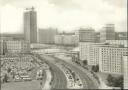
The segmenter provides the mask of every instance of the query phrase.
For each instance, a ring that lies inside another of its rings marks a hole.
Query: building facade
[[[125,55],[128,49],[127,48],[123,48],[117,45],[106,44],[100,43],[93,43],[81,42],[80,45],[80,60],[87,60],[88,65],[99,65],[99,71],[102,72],[109,73],[122,74],[122,59],[123,55]]]
[[[79,42],[95,42],[95,30],[91,28],[82,28],[75,32],[75,33],[79,38]]]
[[[123,63],[124,69],[124,89],[128,89],[128,56],[124,56],[123,58],[124,64]]]
[[[29,53],[30,51],[30,45],[29,41],[19,40],[8,40],[3,42],[7,43],[6,44],[6,53]]]
[[[112,44],[121,45],[125,47],[128,47],[128,40],[106,40],[106,43]]]
[[[63,41],[64,35],[55,35],[54,40],[55,40],[55,44],[59,45],[63,45]]]
[[[128,40],[127,33],[128,32],[116,32],[115,37],[116,35],[115,39],[118,40]]]
[[[100,55],[99,51],[99,47],[105,46],[109,46],[108,47],[113,45],[106,45],[103,43],[93,43],[85,42],[81,42],[79,43],[80,49],[80,60],[87,60],[88,65],[99,65],[99,53]]]
[[[92,43],[83,42],[79,42],[79,45],[80,49],[79,47],[80,51],[80,60],[88,60],[89,56],[89,52],[90,46]]]
[[[25,12],[24,13],[24,34],[25,40],[29,41],[31,43],[36,43],[37,41],[37,14],[33,7],[25,10],[27,11]]]
[[[100,32],[96,32],[95,35],[95,43],[100,43]]]
[[[78,45],[78,37],[75,35],[65,35],[61,34],[63,35],[56,35],[55,38],[55,44],[60,45],[74,45],[72,46]]]
[[[123,62],[123,55],[126,55],[127,49],[127,48],[112,47],[100,47],[100,51],[99,54],[100,52],[99,57],[99,70],[100,72],[111,73],[118,74],[122,74],[123,70],[122,66]]]
[[[115,40],[115,28],[114,24],[108,24],[104,27],[103,28],[100,33],[100,42],[105,42],[107,40]]]
[[[46,29],[39,29],[38,34],[39,43],[44,44],[54,44],[55,43],[54,38],[57,33],[57,29],[48,28]]]

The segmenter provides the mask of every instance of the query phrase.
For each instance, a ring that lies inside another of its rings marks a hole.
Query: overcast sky
[[[100,30],[103,25],[107,23],[114,23],[116,27],[116,31],[126,31],[127,29],[127,0],[0,0],[0,17],[1,15],[0,22],[1,29],[0,32],[3,33],[19,33],[23,32],[23,16],[24,8],[30,7],[33,6],[36,8],[37,14],[38,28],[43,28],[52,27],[57,28],[61,31],[65,30],[66,31],[70,31],[78,29],[80,27],[93,27],[96,31]]]

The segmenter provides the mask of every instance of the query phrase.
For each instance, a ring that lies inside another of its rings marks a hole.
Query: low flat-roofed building
[[[128,40],[106,40],[106,43],[119,45],[123,45],[124,47],[128,47]]]
[[[5,40],[4,42],[6,43],[7,53],[29,53],[30,51],[30,45],[29,41],[19,40]]]
[[[78,45],[78,37],[75,35],[69,35],[71,34],[67,35],[62,34],[60,35],[56,35],[55,38],[55,44],[62,45],[74,45],[72,46]]]

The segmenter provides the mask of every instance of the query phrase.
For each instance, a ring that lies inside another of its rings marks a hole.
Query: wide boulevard
[[[88,77],[86,72],[84,72],[79,68],[71,64],[59,59],[55,58],[51,56],[44,55],[40,55],[41,58],[46,60],[49,65],[51,66],[53,73],[54,78],[53,83],[53,88],[56,89],[64,89],[65,88],[66,90],[66,78],[63,73],[55,64],[58,62],[60,62],[66,65],[71,68],[71,70],[75,71],[78,75],[79,74],[80,77],[82,81],[83,85],[83,89],[98,89],[98,86],[93,82],[92,78]]]

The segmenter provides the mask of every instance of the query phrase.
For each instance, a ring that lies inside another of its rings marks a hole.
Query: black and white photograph
[[[121,90],[128,89],[128,47],[127,14],[127,0],[0,0],[0,90],[98,90],[109,89],[114,90],[118,89]]]

